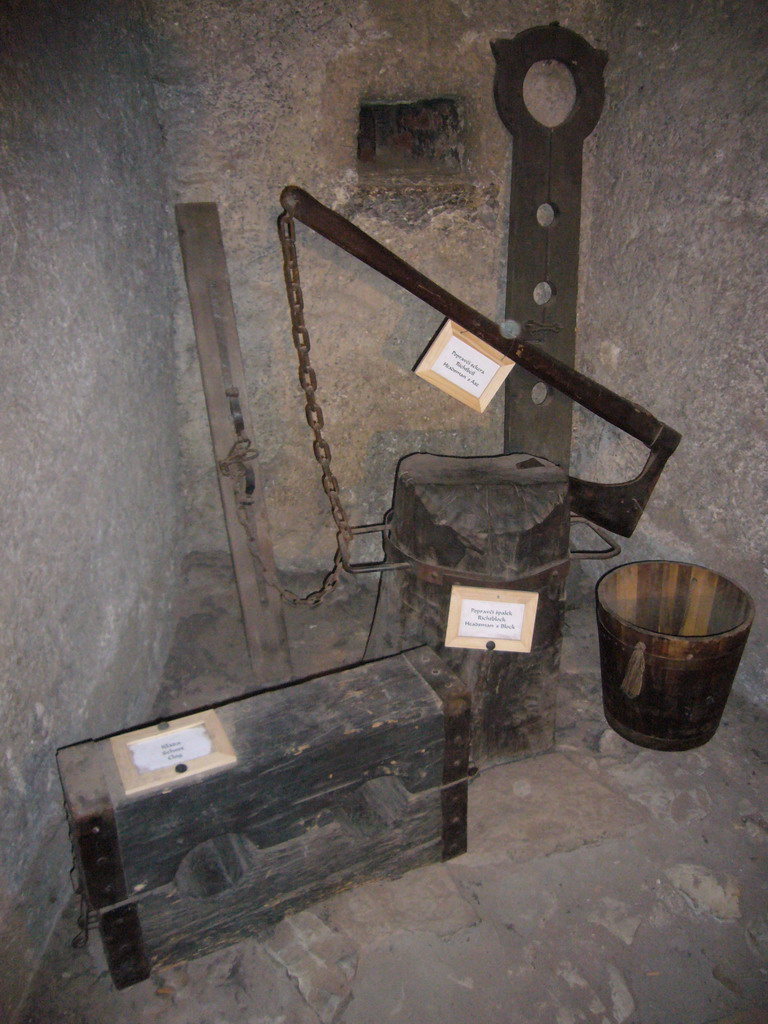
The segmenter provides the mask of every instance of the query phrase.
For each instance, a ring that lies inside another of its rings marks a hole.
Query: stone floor
[[[397,880],[366,884],[286,919],[262,941],[253,939],[167,971],[121,993],[113,990],[96,934],[85,950],[75,950],[76,908],[73,902],[56,932],[21,1018],[22,1024],[474,1024],[768,1024],[768,737],[763,720],[734,693],[716,737],[701,749],[667,754],[633,746],[608,729],[602,716],[592,595],[583,577],[573,577],[564,642],[556,747],[546,754],[481,772],[470,787],[469,852],[453,861],[417,870]],[[177,635],[155,711],[162,716],[246,693],[252,686],[228,559],[213,555],[190,558]],[[347,579],[326,605],[289,614],[292,655],[299,674],[321,672],[360,659],[373,606],[371,579]]]

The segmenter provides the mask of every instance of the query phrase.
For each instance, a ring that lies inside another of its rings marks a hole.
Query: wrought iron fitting
[[[324,425],[324,420],[321,408],[315,404],[307,404],[306,411],[306,418],[309,425],[313,430],[320,430]]]
[[[334,496],[338,498],[339,493],[338,484],[335,478],[332,474],[325,474],[322,479],[322,483],[325,493],[330,497]]]
[[[278,228],[280,236],[283,241],[295,242],[295,225],[294,220],[291,214],[285,212],[278,217]]]
[[[308,365],[303,365],[299,371],[299,378],[302,387],[307,394],[315,392],[317,385],[316,373],[312,367]]]
[[[313,450],[315,458],[322,468],[324,468],[324,463],[330,463],[331,455],[331,451],[329,445],[322,437],[314,441],[313,446]]]

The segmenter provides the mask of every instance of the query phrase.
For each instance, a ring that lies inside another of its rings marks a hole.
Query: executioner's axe
[[[573,512],[621,536],[631,536],[645,508],[663,468],[680,441],[680,434],[639,405],[623,397],[548,354],[531,341],[524,328],[516,339],[504,338],[498,324],[466,304],[428,278],[344,217],[327,207],[301,188],[289,186],[281,193],[281,204],[288,215],[303,223],[423,301],[549,385],[590,411],[638,440],[650,451],[640,475],[624,483],[601,483],[570,477],[570,503]]]

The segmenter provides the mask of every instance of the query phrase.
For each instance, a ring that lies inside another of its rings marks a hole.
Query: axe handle
[[[344,217],[325,206],[304,190],[288,185],[281,194],[280,201],[286,212],[397,284],[532,373],[588,410],[642,442],[651,453],[639,476],[624,484],[602,484],[571,478],[571,503],[575,512],[621,535],[631,536],[664,465],[680,441],[679,433],[653,416],[650,412],[551,356],[523,336],[512,341],[503,337],[497,324],[460,300],[418,271]]]

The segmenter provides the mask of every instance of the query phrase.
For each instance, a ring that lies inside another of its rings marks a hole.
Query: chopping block
[[[113,983],[121,989],[147,978],[153,970],[193,958],[265,931],[285,915],[366,880],[396,877],[413,868],[453,857],[466,850],[470,705],[466,688],[428,647],[273,690],[126,733],[60,749],[58,760],[76,863],[86,904],[96,917]]]
[[[498,456],[460,457],[415,453],[403,458],[398,466],[393,506],[384,535],[384,550],[388,564],[409,566],[409,571],[382,572],[376,610],[365,656],[378,657],[427,643],[470,689],[472,704],[472,758],[481,768],[544,752],[554,743],[557,690],[565,605],[565,583],[570,565],[569,481],[564,470],[546,460],[522,453]],[[457,644],[449,629],[453,596],[465,588],[473,598],[497,599],[499,592],[513,593],[515,601],[537,598],[530,646],[525,650],[503,650],[500,643]]]

